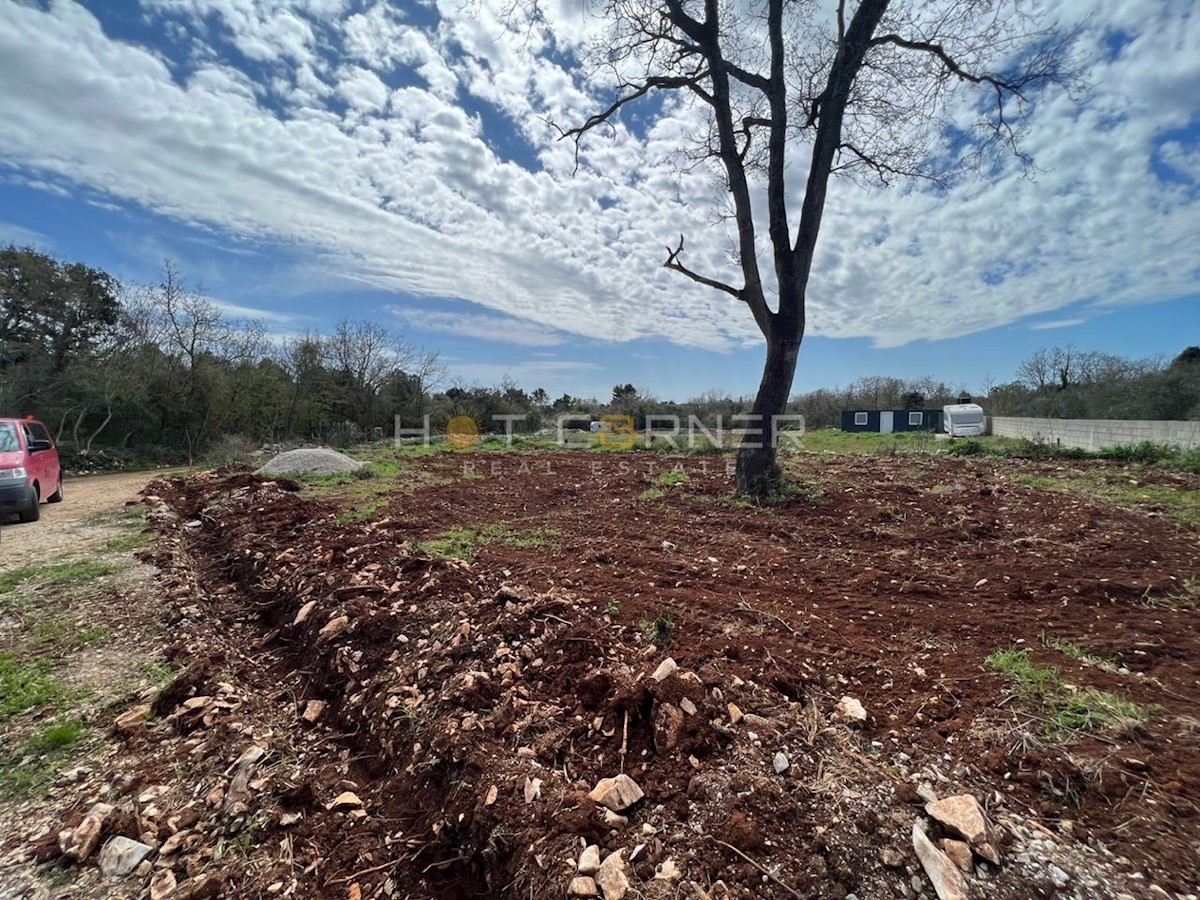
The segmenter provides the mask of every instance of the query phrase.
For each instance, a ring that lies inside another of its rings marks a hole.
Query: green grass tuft
[[[479,546],[494,544],[513,547],[530,548],[544,546],[554,541],[558,536],[557,530],[546,528],[515,530],[502,523],[497,523],[473,528],[469,527],[450,529],[438,538],[414,541],[414,549],[435,556],[471,560]]]
[[[122,566],[90,560],[74,560],[58,563],[35,563],[10,570],[0,575],[0,594],[11,593],[26,582],[33,581],[47,587],[63,587],[83,582],[87,582],[113,574],[122,570]]]
[[[31,708],[59,701],[65,697],[65,691],[49,672],[49,663],[41,659],[26,661],[17,660],[11,653],[0,653],[0,723]]]

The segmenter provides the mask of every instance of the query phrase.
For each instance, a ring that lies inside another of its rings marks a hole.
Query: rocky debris
[[[98,862],[101,872],[108,878],[115,881],[131,873],[154,849],[149,845],[118,835],[109,839],[101,849]]]
[[[325,711],[327,705],[325,701],[315,699],[307,700],[301,717],[304,722],[310,724],[314,724],[321,718]]]
[[[272,458],[255,473],[265,475],[319,475],[351,473],[363,468],[363,464],[343,454],[328,448],[307,448],[283,452]]]
[[[834,716],[840,720],[855,723],[861,723],[867,720],[867,712],[860,701],[850,696],[843,696],[835,707]]]
[[[175,873],[170,869],[158,869],[152,878],[149,889],[150,900],[169,900],[177,886],[177,879]]]
[[[787,771],[790,767],[791,763],[787,755],[782,752],[777,752],[774,757],[773,762],[773,768],[776,773],[781,775]]]
[[[685,720],[684,715],[680,708],[670,703],[659,703],[654,716],[654,724],[655,746],[661,752],[669,751],[678,746],[685,729]]]
[[[595,897],[598,891],[596,882],[591,876],[581,875],[573,878],[570,883],[568,889],[568,896],[573,897]]]
[[[222,813],[226,819],[236,818],[249,812],[251,796],[250,780],[256,767],[266,754],[266,749],[256,744],[252,744],[242,753],[232,767],[235,771],[226,793]]]
[[[941,843],[943,852],[966,874],[972,874],[974,870],[974,862],[970,846],[962,841],[946,838]]]
[[[524,798],[527,805],[533,803],[541,798],[541,791],[543,780],[539,778],[535,778],[531,779],[526,777],[524,787]]]
[[[930,881],[939,900],[965,900],[968,896],[968,885],[962,873],[949,857],[932,843],[926,834],[920,822],[914,822],[912,829],[912,841],[914,849]]]
[[[114,726],[117,731],[124,734],[130,734],[143,728],[151,712],[151,704],[145,703],[133,707],[117,717],[114,722]]]
[[[629,890],[630,884],[622,849],[607,855],[596,874],[595,881],[602,891],[605,900],[622,900]]]
[[[667,656],[659,665],[652,674],[651,677],[655,682],[662,682],[673,674],[677,672],[679,667],[673,658]]]
[[[743,719],[743,712],[737,705],[731,702],[727,706],[727,710],[731,725],[738,725]]]
[[[100,835],[105,823],[114,811],[114,807],[106,803],[95,803],[76,828],[59,831],[58,839],[61,853],[78,862],[86,860],[96,848]]]
[[[629,819],[625,816],[619,814],[609,809],[605,809],[603,813],[604,822],[611,828],[617,829],[626,827],[629,823]]]
[[[905,857],[903,853],[891,845],[881,848],[880,853],[880,858],[884,865],[893,868],[899,868],[903,866],[905,861]]]
[[[609,810],[615,813],[620,813],[637,803],[644,797],[644,793],[638,784],[630,777],[622,773],[614,777],[601,779],[588,795],[590,799],[604,806]]]
[[[342,811],[361,808],[363,804],[357,794],[351,791],[344,791],[326,805],[326,809],[330,811]]]
[[[594,875],[598,870],[600,866],[600,853],[599,848],[596,844],[591,844],[584,849],[579,858],[577,865],[577,871],[583,875]]]
[[[976,853],[993,864],[999,864],[1000,860],[998,849],[999,836],[975,797],[969,794],[961,794],[927,802],[925,808],[926,813],[944,826],[962,836]]]

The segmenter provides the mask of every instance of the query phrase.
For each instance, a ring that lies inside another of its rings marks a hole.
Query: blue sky
[[[440,351],[452,379],[493,384],[508,374],[526,387],[603,397],[614,383],[631,381],[661,398],[682,399],[713,388],[737,395],[753,391],[760,373],[763,349],[746,308],[661,268],[664,246],[686,233],[689,265],[730,279],[728,227],[719,221],[712,175],[681,176],[674,149],[699,127],[696,110],[668,99],[631,111],[615,131],[587,141],[579,166],[541,116],[575,122],[598,107],[611,85],[575,61],[599,27],[574,0],[547,1],[545,25],[518,24],[497,15],[503,0],[379,3],[372,0],[132,0],[0,2],[0,238],[100,266],[127,280],[152,281],[165,257],[231,312],[260,316],[277,335],[327,327],[342,315],[385,322],[412,343]],[[1171,355],[1200,340],[1200,18],[1188,0],[1067,0],[1054,6],[1064,21],[1085,21],[1080,50],[1092,55],[1091,88],[1079,103],[1055,94],[1035,105],[1026,142],[1040,169],[1031,181],[1014,165],[943,192],[834,183],[809,294],[809,324],[795,389],[843,384],[863,375],[931,376],[972,389],[1010,379],[1018,362],[1038,347],[1067,344],[1132,356]],[[952,118],[977,99],[964,93]],[[799,147],[793,182],[803,183]]]

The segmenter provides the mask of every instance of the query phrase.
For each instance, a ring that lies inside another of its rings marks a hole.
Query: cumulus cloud
[[[322,0],[142,0],[165,39],[154,47],[112,39],[94,14],[71,0],[53,0],[48,7],[0,3],[0,154],[31,179],[70,183],[222,233],[309,247],[329,270],[380,288],[477,303],[493,313],[422,312],[422,327],[549,347],[565,332],[618,341],[661,336],[683,345],[720,349],[760,340],[742,305],[663,270],[664,246],[687,234],[687,262],[698,271],[731,278],[729,223],[716,216],[719,188],[704,172],[680,175],[674,150],[702,124],[689,104],[670,98],[652,117],[585,140],[577,173],[573,149],[538,116],[576,122],[597,104],[597,82],[568,64],[598,24],[570,0],[542,4],[549,27],[505,23],[509,0],[444,0],[400,13],[388,4]],[[1028,144],[1042,170],[1032,182],[1015,167],[940,194],[915,188],[868,190],[843,181],[832,186],[809,295],[810,334],[870,337],[880,346],[961,335],[1072,306],[1075,311],[1168,299],[1195,292],[1200,219],[1194,97],[1200,96],[1200,22],[1186,0],[1147,4],[1070,0],[1057,9],[1073,21],[1097,11],[1083,38],[1097,59],[1093,92],[1082,106],[1054,96],[1035,107]],[[1113,28],[1124,35],[1117,53],[1111,50]]]

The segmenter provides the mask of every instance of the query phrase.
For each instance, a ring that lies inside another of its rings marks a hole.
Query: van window
[[[15,427],[12,423],[0,423],[0,452],[10,452],[19,450],[20,448]]]
[[[868,413],[864,412],[856,412],[854,415],[854,424],[857,426],[864,426],[868,424]]]

